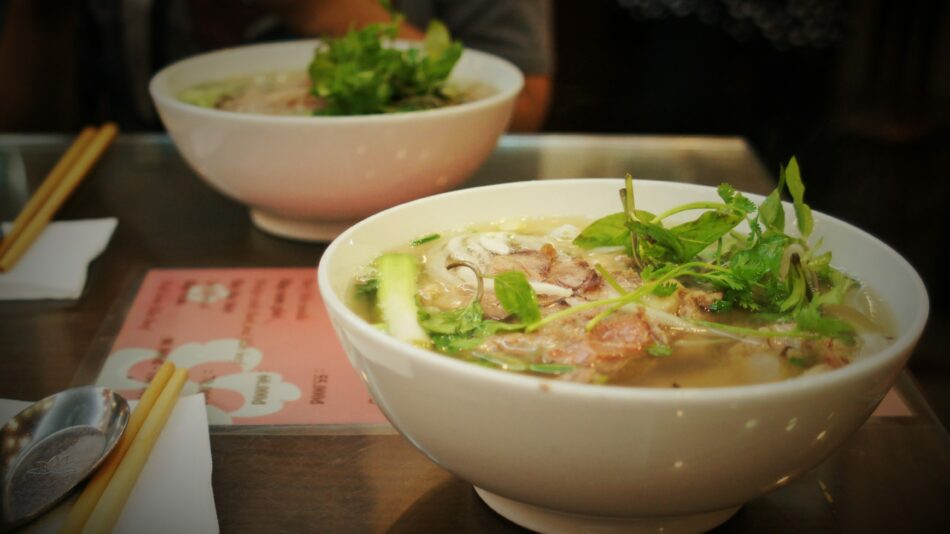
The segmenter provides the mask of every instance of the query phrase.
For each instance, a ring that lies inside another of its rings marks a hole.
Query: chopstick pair
[[[90,126],[83,129],[71,146],[63,155],[31,197],[14,221],[10,231],[0,242],[0,272],[10,271],[50,221],[55,213],[86,176],[90,170],[115,137],[118,130],[114,123],[108,123],[99,128]]]
[[[61,530],[60,534],[93,533],[106,533],[111,532],[147,460],[150,453],[175,405],[187,378],[187,369],[175,369],[174,364],[166,361],[155,375],[133,411],[123,435],[114,450],[91,478],[70,511]]]

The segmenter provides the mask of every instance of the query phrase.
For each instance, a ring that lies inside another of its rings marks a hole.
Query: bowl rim
[[[409,121],[476,112],[513,101],[524,86],[524,74],[513,63],[497,55],[468,47],[464,48],[462,57],[469,56],[492,62],[514,75],[515,83],[505,87],[492,86],[496,90],[490,95],[459,104],[440,108],[392,113],[332,116],[322,116],[272,115],[234,111],[227,111],[202,107],[180,101],[163,86],[163,82],[177,71],[193,67],[204,62],[266,48],[315,48],[322,39],[296,39],[284,41],[252,44],[223,48],[186,57],[164,67],[152,76],[148,84],[149,92],[156,106],[215,120],[228,120],[275,124],[350,124]],[[420,44],[414,41],[396,40],[396,46],[412,46]],[[250,67],[247,75],[253,75],[256,71]]]
[[[410,359],[457,375],[464,374],[475,380],[487,380],[505,387],[541,389],[547,392],[579,397],[619,401],[629,400],[662,402],[671,401],[683,402],[734,401],[799,394],[826,388],[865,377],[910,352],[921,336],[929,316],[929,299],[926,288],[919,274],[908,261],[891,247],[873,235],[847,222],[818,211],[813,211],[817,228],[825,219],[861,236],[897,262],[913,287],[917,304],[914,317],[904,332],[883,350],[863,357],[840,368],[807,377],[797,377],[776,382],[703,388],[654,388],[577,383],[486,368],[403,342],[374,327],[354,312],[336,295],[331,286],[328,264],[359,230],[398,211],[419,209],[447,198],[462,196],[487,189],[510,190],[537,187],[564,186],[598,183],[622,184],[623,178],[566,178],[554,180],[526,180],[451,191],[418,199],[383,210],[350,227],[331,242],[322,255],[317,267],[318,289],[329,312],[364,336],[390,350],[398,351]],[[638,184],[689,190],[715,191],[716,187],[699,184],[658,180],[637,180]],[[758,204],[764,196],[742,192]],[[783,201],[787,210],[792,203]]]

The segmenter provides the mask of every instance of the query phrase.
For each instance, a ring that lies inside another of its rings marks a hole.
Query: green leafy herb
[[[648,354],[654,357],[666,357],[672,355],[672,348],[667,345],[659,343],[652,343],[646,350]]]
[[[528,370],[536,373],[558,375],[565,374],[574,371],[577,367],[573,365],[550,363],[536,363],[528,365]]]
[[[524,371],[528,369],[528,365],[524,362],[516,357],[503,354],[473,351],[472,356],[477,360],[505,370],[516,371]]]
[[[803,358],[797,357],[789,357],[788,362],[792,365],[801,368],[808,368],[808,361]]]
[[[437,233],[432,233],[414,240],[410,244],[414,247],[439,239],[441,236]]]
[[[541,314],[536,295],[523,272],[517,271],[508,271],[494,276],[494,288],[495,294],[504,309],[517,317],[525,324],[531,324],[541,319]]]
[[[446,311],[430,311],[426,310],[421,312],[419,321],[422,327],[431,333],[442,334],[469,334],[479,327],[483,319],[483,314],[481,306],[476,300],[464,307]]]
[[[590,249],[598,247],[623,246],[629,242],[630,236],[630,231],[626,225],[626,215],[623,213],[616,213],[600,218],[589,225],[572,241],[578,246],[585,249]]]
[[[785,172],[780,172],[778,185],[765,199],[759,207],[759,222],[765,226],[768,230],[779,233],[784,233],[785,227],[785,213],[782,205],[781,194],[785,186]]]
[[[640,212],[635,212],[637,216],[632,219],[628,218],[627,225],[632,232],[636,233],[638,246],[637,255],[645,265],[661,265],[667,263],[684,263],[689,261],[725,236],[744,220],[747,215],[755,210],[754,204],[727,184],[719,186],[718,192],[724,203],[706,202],[697,202],[683,205],[668,211],[649,220],[640,217]],[[699,209],[705,210],[694,220],[671,227],[664,226],[662,220],[676,213]],[[632,188],[629,177],[627,190]]]
[[[801,178],[798,164],[796,158],[792,157],[789,162],[787,167],[783,169],[782,173],[789,192],[793,200],[793,204],[796,215],[798,228],[803,237],[809,237],[813,228],[813,219],[810,207],[803,200],[805,188]]]
[[[340,38],[327,39],[318,46],[308,69],[312,84],[312,94],[325,100],[325,105],[315,113],[323,115],[343,115],[372,114],[423,109],[444,105],[448,99],[444,84],[463,51],[461,43],[452,40],[444,24],[434,20],[429,24],[422,47],[398,48],[390,45],[397,35],[402,15],[394,14],[392,20],[386,23],[371,24],[359,30],[353,29]]]
[[[644,283],[634,291],[618,291],[619,296],[581,304],[549,315],[540,321],[528,325],[527,332],[571,314],[590,309],[602,309],[586,326],[590,330],[596,323],[627,304],[640,302],[647,294],[665,295],[679,284],[723,292],[723,297],[710,306],[711,311],[722,312],[738,308],[771,315],[774,320],[795,324],[794,331],[738,327],[704,321],[694,321],[702,325],[745,336],[853,339],[853,330],[845,321],[822,314],[821,305],[839,303],[853,282],[831,266],[831,253],[815,254],[806,241],[813,228],[811,210],[804,201],[804,187],[796,159],[792,158],[780,173],[778,187],[758,206],[725,183],[716,190],[722,202],[699,201],[677,206],[657,215],[635,209],[632,178],[628,175],[622,195],[624,212],[599,219],[582,231],[575,243],[587,247],[633,241],[630,253]],[[800,237],[785,234],[785,218],[780,195],[785,188],[793,199]],[[702,211],[693,219],[670,227],[663,223],[671,216],[694,210]],[[745,220],[751,232],[744,237],[735,228]],[[630,233],[626,235],[619,226],[621,219]]]
[[[429,334],[435,346],[442,351],[453,354],[476,348],[488,337],[502,330],[517,330],[524,328],[522,324],[485,320],[480,302],[483,283],[482,274],[476,265],[465,262],[457,262],[451,267],[464,267],[472,270],[478,281],[476,293],[469,305],[453,310],[420,310],[419,315],[419,323]],[[533,291],[528,284],[528,289],[533,297]],[[523,292],[524,288],[513,290]],[[503,276],[503,285],[507,279]],[[521,284],[516,281],[516,286]]]
[[[473,349],[481,345],[486,338],[500,331],[510,331],[523,329],[523,324],[511,324],[489,320],[484,320],[471,330],[454,333],[443,333],[431,332],[430,336],[436,348],[444,352],[453,354]]]
[[[675,282],[665,282],[655,286],[652,291],[653,294],[660,297],[667,297],[675,293],[679,287]]]
[[[372,299],[376,297],[378,286],[378,278],[371,278],[359,282],[354,286],[355,294],[360,297]]]
[[[800,310],[795,317],[798,329],[802,331],[815,333],[825,337],[837,338],[849,343],[854,343],[856,333],[853,326],[843,320],[836,317],[821,314],[816,307],[808,307]]]

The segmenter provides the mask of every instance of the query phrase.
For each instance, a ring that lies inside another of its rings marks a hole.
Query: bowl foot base
[[[739,506],[705,513],[671,517],[607,517],[575,514],[556,511],[512,500],[487,491],[476,486],[474,489],[487,505],[502,516],[523,527],[539,532],[559,533],[584,532],[599,532],[652,533],[661,532],[665,534],[705,532],[723,523],[738,511]]]
[[[285,238],[304,241],[330,241],[358,221],[329,221],[298,219],[278,216],[251,208],[250,214],[252,222],[260,229],[268,233]]]

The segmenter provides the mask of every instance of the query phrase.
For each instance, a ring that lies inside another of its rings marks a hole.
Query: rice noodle
[[[709,327],[696,325],[689,321],[673,314],[638,304],[628,304],[624,308],[630,307],[636,309],[642,309],[648,320],[654,322],[689,333],[698,334],[707,334],[735,340],[746,343],[763,345],[768,343],[762,339],[738,335]]]
[[[450,271],[445,267],[452,259],[471,263],[479,267],[483,272],[493,256],[509,254],[517,250],[538,250],[546,244],[550,244],[551,240],[544,237],[519,235],[500,232],[481,232],[453,237],[443,246],[432,252],[430,258],[426,263],[426,269],[431,276],[451,287],[460,286],[471,288],[477,284],[476,276],[470,269]],[[574,290],[550,283],[537,281],[528,281],[537,294],[564,298],[572,295]],[[490,291],[494,289],[493,278],[484,276],[484,289]]]

